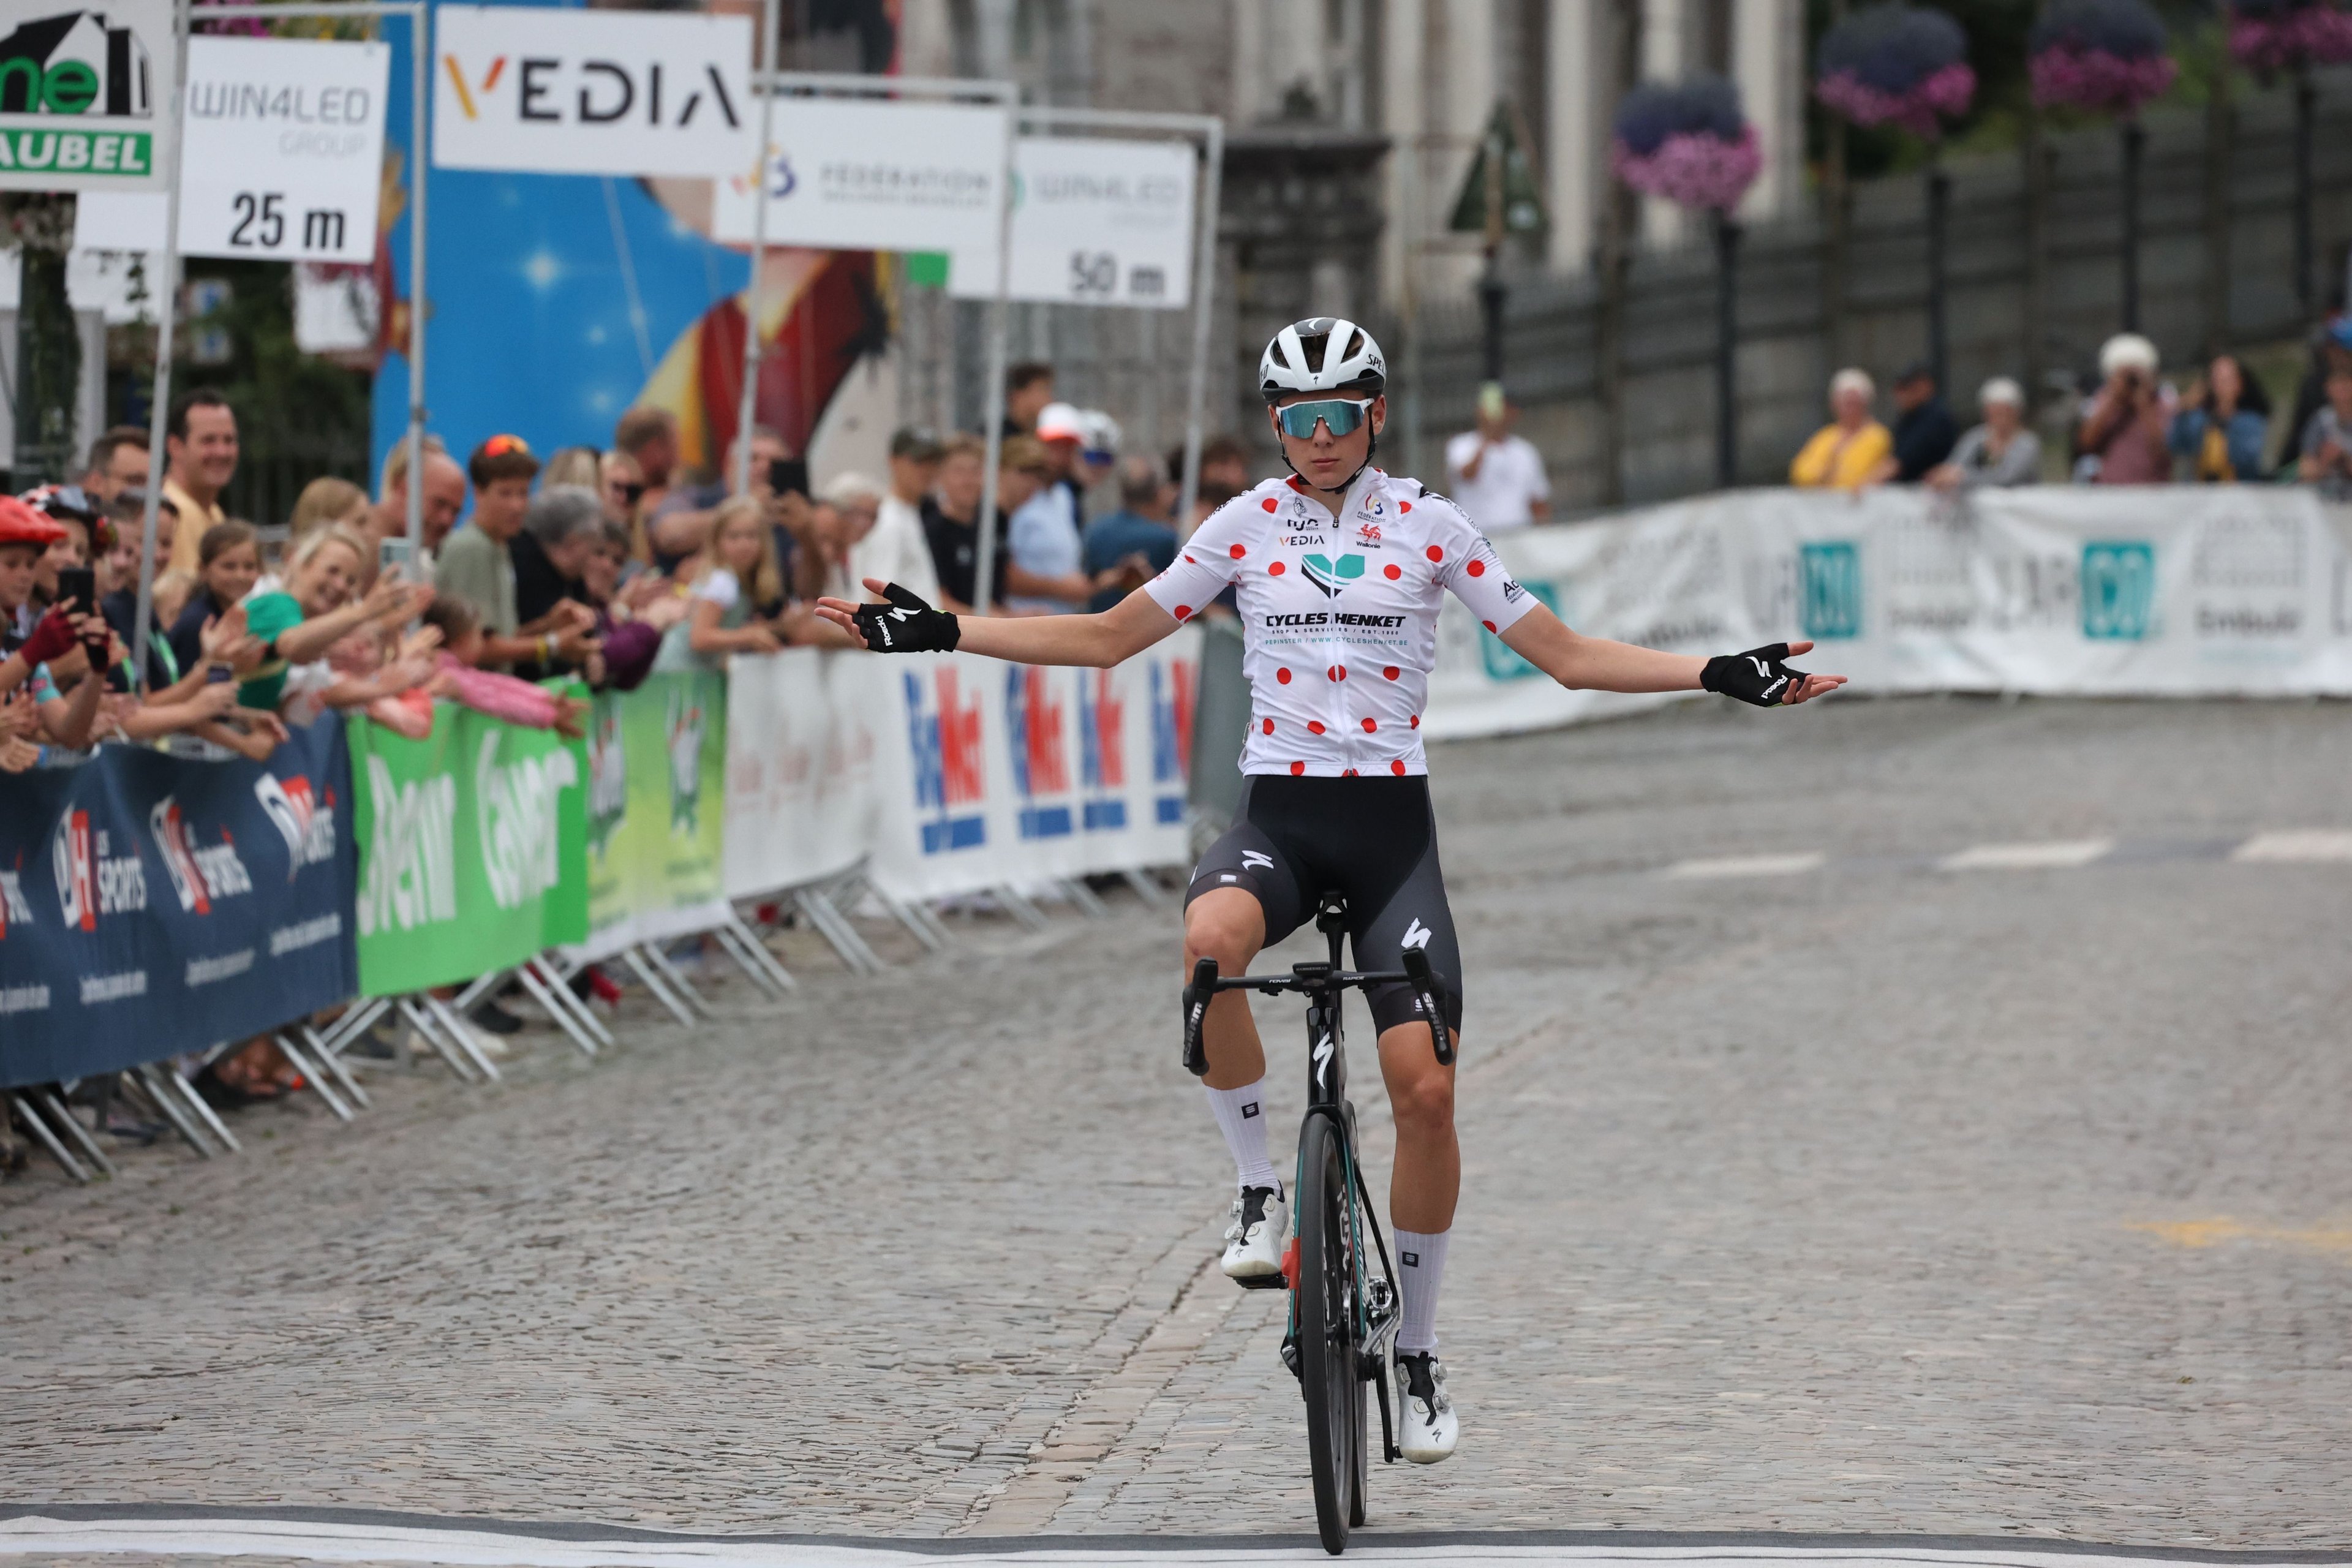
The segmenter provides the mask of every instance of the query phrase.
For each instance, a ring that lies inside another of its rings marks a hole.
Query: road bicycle
[[[1365,1522],[1368,1439],[1365,1384],[1378,1395],[1385,1463],[1399,1459],[1390,1402],[1391,1347],[1402,1320],[1394,1274],[1357,1155],[1355,1109],[1347,1097],[1342,1010],[1345,991],[1402,982],[1413,987],[1439,1062],[1451,1065],[1454,1053],[1425,952],[1406,947],[1398,971],[1354,973],[1339,966],[1347,906],[1337,895],[1326,895],[1316,915],[1317,927],[1328,940],[1328,961],[1297,963],[1287,975],[1221,977],[1214,958],[1199,959],[1183,997],[1185,1066],[1198,1078],[1209,1070],[1202,1034],[1209,1000],[1223,990],[1306,996],[1311,1072],[1292,1196],[1293,1232],[1286,1243],[1281,1274],[1238,1281],[1246,1287],[1290,1290],[1288,1327],[1281,1355],[1302,1386],[1307,1419],[1309,1458],[1320,1540],[1332,1555],[1343,1552],[1350,1527]],[[1363,1241],[1368,1231],[1378,1267],[1372,1273]]]

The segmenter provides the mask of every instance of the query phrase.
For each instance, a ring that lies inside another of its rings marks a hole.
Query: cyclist
[[[1311,916],[1326,890],[1344,894],[1358,964],[1387,968],[1404,945],[1423,947],[1439,981],[1447,1027],[1459,1038],[1463,970],[1441,875],[1420,730],[1442,591],[1452,591],[1501,641],[1565,687],[1633,692],[1707,689],[1765,707],[1803,702],[1844,682],[1787,667],[1811,643],[1780,644],[1707,659],[1578,636],[1512,578],[1475,524],[1443,496],[1370,465],[1386,414],[1384,358],[1370,333],[1349,321],[1319,316],[1282,328],[1262,353],[1259,385],[1291,475],[1264,482],[1214,511],[1146,588],[1100,614],[999,619],[943,615],[898,585],[867,581],[884,605],[821,599],[819,611],[879,652],[961,650],[1027,663],[1110,667],[1165,637],[1230,587],[1237,591],[1253,701],[1242,802],[1234,824],[1194,868],[1185,909],[1185,973],[1203,955],[1232,975]],[[1454,1451],[1459,1425],[1436,1354],[1435,1308],[1460,1183],[1451,1067],[1437,1063],[1410,987],[1399,984],[1369,993],[1397,1136],[1390,1200],[1402,1301],[1395,1352],[1404,1406],[1401,1448],[1409,1460],[1434,1464]],[[1238,1170],[1222,1268],[1235,1279],[1277,1273],[1288,1220],[1284,1184],[1266,1150],[1263,1050],[1243,994],[1227,992],[1212,1002],[1204,1022],[1207,1099]]]

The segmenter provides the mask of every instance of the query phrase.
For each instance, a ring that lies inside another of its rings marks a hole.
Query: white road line
[[[1166,1568],[1174,1564],[1329,1561],[1312,1544],[1245,1547],[1225,1540],[1139,1545],[1131,1539],[1090,1545],[1084,1536],[1034,1537],[992,1550],[924,1551],[911,1543],[835,1541],[750,1542],[714,1537],[565,1539],[447,1526],[312,1522],[290,1519],[64,1520],[28,1515],[0,1521],[0,1557],[138,1552],[153,1555],[272,1556],[318,1562],[457,1564],[472,1568],[988,1568],[992,1565],[1053,1564],[1059,1568]],[[1383,1542],[1378,1532],[1359,1533],[1350,1543],[1349,1561],[1507,1564],[1514,1568],[1726,1568],[1766,1563],[1780,1568],[2179,1568],[2180,1561],[2136,1555],[2129,1548],[2037,1552],[2030,1541],[1994,1550],[1898,1543],[1856,1546],[1826,1540],[1819,1546],[1738,1542],[1643,1547],[1512,1539],[1508,1531],[1445,1542]],[[2263,1562],[2252,1552],[2232,1563]]]
[[[2254,835],[2238,846],[2230,858],[2234,861],[2301,863],[2352,861],[2352,831],[2322,829],[2274,831]]]
[[[2081,840],[1979,845],[1950,855],[1938,863],[1942,870],[2072,868],[2086,866],[2107,855],[2116,845],[2113,837]]]
[[[1685,859],[1666,868],[1664,876],[1678,879],[1751,878],[1795,875],[1819,869],[1825,861],[1822,852],[1806,852]]]

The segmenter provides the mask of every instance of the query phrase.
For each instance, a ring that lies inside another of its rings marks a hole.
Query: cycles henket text
[[[1383,615],[1349,612],[1316,611],[1312,612],[1266,615],[1264,622],[1269,628],[1296,627],[1329,625],[1379,628],[1394,628],[1402,626],[1408,618],[1402,615]]]

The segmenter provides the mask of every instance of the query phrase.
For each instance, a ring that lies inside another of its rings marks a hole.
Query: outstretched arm
[[[1500,635],[1504,643],[1566,688],[1634,693],[1703,689],[1708,659],[1698,656],[1676,655],[1604,639],[1583,637],[1568,626],[1538,602]],[[1796,704],[1824,694],[1847,682],[1845,676],[1806,674],[1780,698],[1780,704]],[[1812,642],[1788,644],[1787,654],[1791,658],[1811,650]]]
[[[1181,622],[1144,594],[1132,594],[1101,614],[1013,617],[949,616],[937,610],[893,610],[872,605],[863,608],[888,616],[937,617],[956,622],[954,648],[1025,664],[1109,668],[1174,632]],[[859,605],[829,596],[817,601],[816,612],[866,643],[856,620]],[[940,646],[919,633],[908,646],[918,649]],[[879,595],[890,585],[870,577],[865,586]]]

